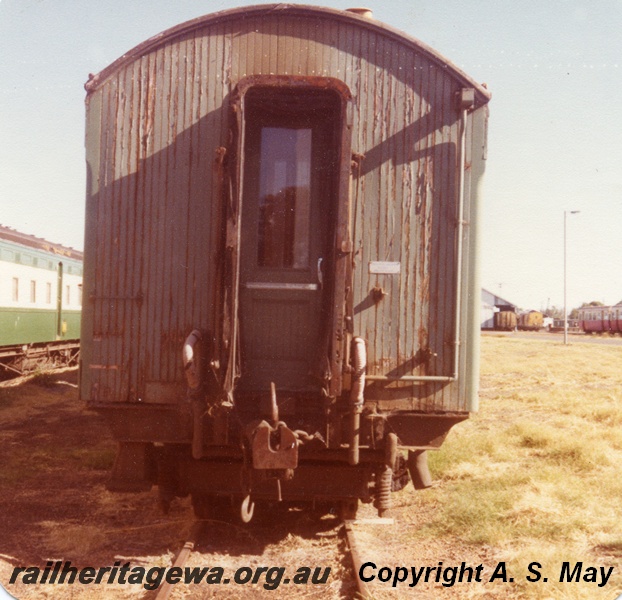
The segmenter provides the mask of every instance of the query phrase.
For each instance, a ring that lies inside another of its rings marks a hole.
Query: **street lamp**
[[[567,345],[568,343],[568,328],[567,305],[567,214],[577,214],[581,211],[576,210],[572,211],[564,211],[564,344]]]

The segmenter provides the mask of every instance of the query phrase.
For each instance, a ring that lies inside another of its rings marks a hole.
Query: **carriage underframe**
[[[330,447],[319,433],[312,434],[288,428],[284,421],[250,420],[243,429],[230,425],[238,419],[230,415],[205,419],[203,433],[226,436],[228,444],[203,446],[200,458],[193,446],[193,419],[191,406],[163,406],[156,411],[139,406],[119,408],[108,405],[97,409],[106,416],[119,443],[117,458],[108,487],[114,491],[145,491],[157,484],[162,507],[166,510],[175,497],[191,496],[196,514],[204,518],[220,517],[223,510],[231,510],[244,521],[251,520],[253,502],[261,507],[278,505],[302,507],[321,512],[333,511],[352,519],[359,502],[373,502],[380,515],[386,515],[391,508],[391,493],[401,490],[411,479],[417,490],[432,484],[425,451],[439,448],[452,426],[468,418],[468,414],[441,414],[437,415],[395,412],[382,415],[369,412],[361,418],[359,458],[357,464],[351,464],[349,444],[339,442]],[[340,420],[346,422],[339,433],[341,440],[350,437],[343,410]]]

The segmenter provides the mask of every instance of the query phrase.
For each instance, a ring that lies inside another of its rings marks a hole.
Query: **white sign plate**
[[[374,274],[399,274],[401,269],[401,262],[379,261],[371,261],[369,264],[369,273]]]

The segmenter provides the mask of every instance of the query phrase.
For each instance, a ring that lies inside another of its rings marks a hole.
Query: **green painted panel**
[[[37,343],[56,340],[57,315],[56,310],[13,308],[0,308],[0,346],[9,345]],[[66,325],[64,333],[61,339],[78,339],[80,335],[80,311],[63,311],[63,321]]]

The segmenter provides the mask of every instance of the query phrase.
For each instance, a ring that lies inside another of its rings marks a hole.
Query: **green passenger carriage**
[[[2,282],[0,293],[0,372],[4,375],[25,373],[36,369],[78,363],[82,291],[82,252],[1,226],[0,227],[0,275]]]
[[[176,496],[191,494],[197,513],[205,515],[232,505],[248,521],[255,501],[340,507],[344,514],[354,514],[358,501],[373,501],[383,514],[408,469],[417,486],[428,485],[425,450],[438,448],[451,428],[477,409],[479,317],[478,231],[490,93],[425,44],[373,19],[350,12],[316,7],[276,4],[250,7],[204,16],[160,33],[127,53],[86,83],[87,211],[81,397],[107,418],[120,445],[110,487],[129,491],[158,485],[164,507]]]

